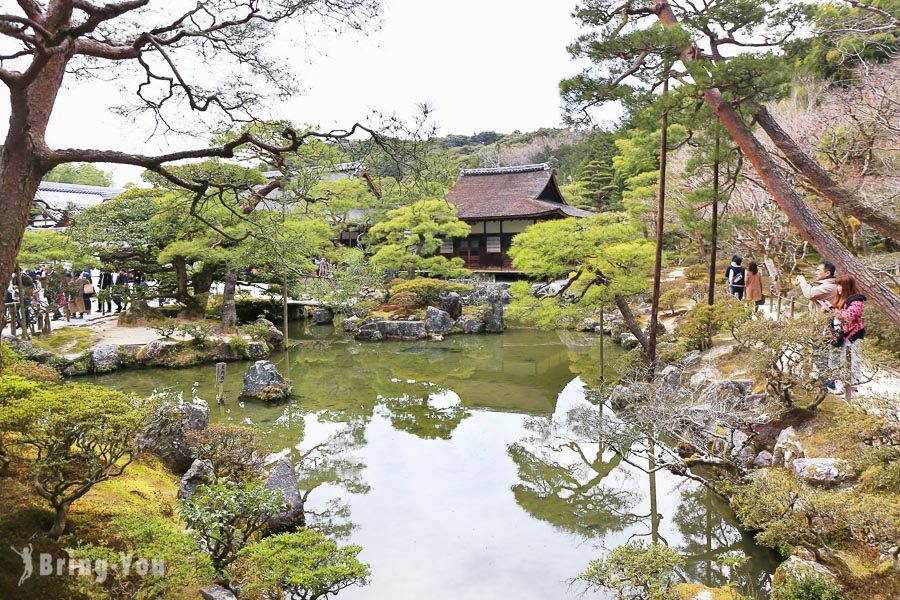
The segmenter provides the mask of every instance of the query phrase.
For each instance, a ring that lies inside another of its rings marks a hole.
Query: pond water
[[[211,420],[260,427],[273,454],[303,459],[302,489],[306,490],[309,520],[343,542],[362,545],[361,559],[372,565],[372,584],[340,593],[343,599],[555,599],[580,597],[583,589],[568,582],[594,558],[632,538],[663,540],[689,558],[679,574],[685,581],[721,585],[729,579],[728,569],[715,560],[725,552],[742,549],[751,559],[730,577],[741,581],[745,592],[762,598],[778,560],[737,528],[728,507],[696,483],[662,471],[653,476],[631,466],[592,440],[581,440],[572,431],[570,409],[591,403],[584,384],[598,382],[598,337],[579,334],[515,329],[493,336],[453,336],[442,342],[359,343],[333,334],[329,327],[292,331],[300,345],[271,357],[283,374],[293,380],[296,397],[280,406],[237,402],[245,364],[228,364],[225,405],[215,405],[214,365],[177,370],[157,369],[126,371],[95,377],[100,384],[141,393],[170,388],[189,396],[195,381],[198,395],[211,403]],[[613,377],[621,349],[605,346],[606,378]],[[651,517],[651,498],[657,504],[657,518]]]

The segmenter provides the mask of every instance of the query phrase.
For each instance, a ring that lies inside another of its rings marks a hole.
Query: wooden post
[[[779,293],[777,300],[776,320],[780,320],[782,305],[782,298]]]
[[[216,364],[216,378],[217,392],[216,397],[217,403],[222,404],[224,403],[224,383],[226,375],[226,363],[220,362]]]
[[[713,192],[712,207],[711,230],[711,245],[709,267],[708,273],[709,277],[708,286],[708,305],[714,305],[715,291],[716,265],[717,258],[718,208],[719,185],[720,163],[719,159],[720,147],[720,134],[717,126],[716,132],[714,153],[713,172]],[[702,236],[699,243],[702,250]]]
[[[790,319],[793,320],[795,315],[795,299],[793,296],[790,300]]]
[[[604,321],[603,306],[601,303],[600,310],[600,353],[599,357],[600,367],[600,372],[599,374],[601,382],[605,380],[604,375],[605,366],[604,361]]]

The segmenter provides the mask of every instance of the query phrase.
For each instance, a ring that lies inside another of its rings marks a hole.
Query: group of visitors
[[[832,315],[832,346],[840,349],[840,359],[842,365],[849,361],[851,386],[859,382],[859,346],[866,333],[863,316],[866,297],[860,293],[856,280],[852,275],[844,275],[836,277],[836,267],[829,262],[823,261],[817,265],[814,282],[808,282],[801,274],[796,280],[804,297],[809,300],[809,309],[811,313],[828,314]],[[835,365],[834,353],[829,353],[821,366],[833,369]],[[827,379],[828,387],[835,390],[837,385],[833,379]],[[851,391],[855,392],[856,388],[852,386]]]
[[[53,265],[43,265],[33,270],[26,270],[12,277],[6,290],[5,305],[12,305],[20,323],[24,322],[26,326],[34,322],[37,312],[44,309],[52,313],[52,319],[57,320],[64,317],[71,319],[83,319],[92,313],[94,297],[98,296],[97,289],[111,291],[102,299],[97,298],[97,310],[103,312],[112,312],[112,305],[115,304],[117,313],[127,306],[127,295],[125,291],[129,285],[140,280],[140,273],[122,269],[115,273],[108,271],[102,271],[95,286],[90,270],[57,271]]]
[[[729,294],[744,302],[753,302],[755,307],[763,304],[764,300],[762,289],[762,277],[757,263],[751,260],[746,269],[742,266],[743,258],[735,254],[725,272]]]
[[[814,281],[808,282],[802,274],[795,279],[803,296],[809,300],[809,310],[811,314],[830,314],[832,318],[830,337],[832,346],[840,349],[840,362],[845,365],[849,359],[851,384],[858,383],[859,344],[866,334],[863,319],[865,296],[860,293],[855,278],[851,275],[836,276],[836,267],[828,261],[823,261],[817,265]],[[743,258],[735,254],[725,272],[729,293],[740,300],[754,303],[755,307],[763,304],[762,277],[756,262],[750,262],[746,269],[742,266]],[[833,370],[836,365],[835,352],[830,352],[821,360],[820,368]],[[837,385],[833,379],[826,379],[829,388],[836,389]]]

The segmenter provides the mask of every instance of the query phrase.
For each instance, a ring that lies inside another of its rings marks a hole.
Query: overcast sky
[[[549,2],[545,0],[385,0],[380,27],[365,35],[355,32],[316,38],[314,49],[295,47],[285,40],[276,40],[275,46],[298,75],[304,93],[283,105],[273,107],[273,115],[328,128],[345,126],[364,119],[373,109],[405,116],[414,114],[416,103],[426,101],[433,105],[440,134],[469,134],[489,130],[507,133],[561,125],[559,80],[580,70],[569,58],[565,48],[579,32],[571,15],[576,0]],[[197,145],[198,140],[148,139],[149,130],[140,124],[128,123],[108,110],[120,102],[118,89],[106,83],[74,84],[60,98],[48,132],[48,142],[55,147],[92,147],[151,152],[167,146]],[[114,168],[116,184],[138,179],[139,169]],[[5,122],[9,100],[3,95],[2,116]]]

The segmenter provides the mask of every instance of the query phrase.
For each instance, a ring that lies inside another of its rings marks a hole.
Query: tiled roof
[[[456,206],[460,218],[464,220],[484,220],[502,218],[526,218],[557,215],[562,216],[585,217],[592,213],[566,205],[556,183],[553,171],[548,164],[537,164],[508,167],[462,170],[455,186],[448,196],[448,200]]]

